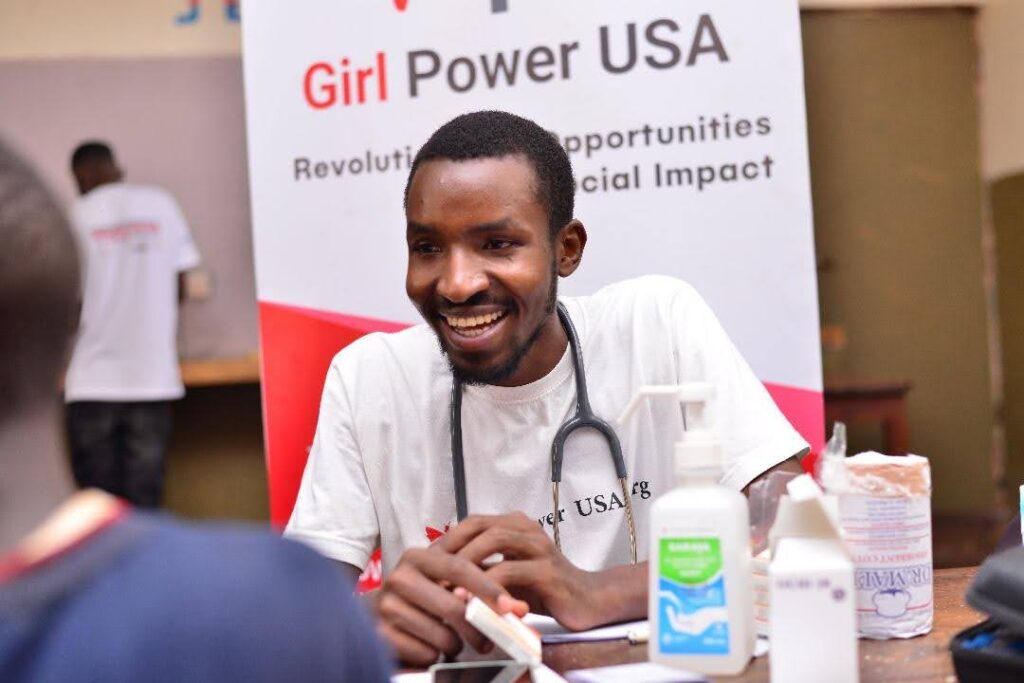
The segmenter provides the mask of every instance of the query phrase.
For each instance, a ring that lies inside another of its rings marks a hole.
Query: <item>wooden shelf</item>
[[[231,358],[183,359],[180,363],[183,383],[188,387],[256,383],[260,382],[259,354],[254,352],[245,356]]]

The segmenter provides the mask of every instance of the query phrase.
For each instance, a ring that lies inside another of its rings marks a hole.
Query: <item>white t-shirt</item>
[[[362,568],[380,543],[385,576],[407,548],[424,546],[456,523],[449,420],[452,376],[431,328],[421,325],[393,334],[370,334],[349,345],[334,358],[326,378],[315,439],[285,536],[308,543],[328,557]],[[706,304],[690,285],[669,277],[649,276],[608,286],[590,297],[562,298],[579,333],[592,410],[609,423],[616,419],[640,385],[708,381],[717,391],[704,412],[707,424],[720,436],[726,461],[723,483],[739,490],[764,471],[807,448],[734,347]],[[524,387],[466,386],[462,409],[468,512],[493,514],[522,511],[552,534],[551,445],[555,432],[575,411],[575,391],[570,349],[548,375]],[[590,571],[629,563],[629,543],[621,492],[605,440],[590,429],[569,436],[563,460],[560,530],[563,552],[575,565]],[[637,524],[637,554],[642,562],[647,556],[650,502],[674,486],[672,454],[684,428],[681,407],[670,401],[648,401],[625,426],[615,426],[622,447]]]
[[[71,222],[79,244],[84,269],[83,304],[79,331],[65,383],[65,400],[130,401],[175,399],[184,395],[176,349],[178,303],[177,274],[199,265],[199,256],[180,208],[170,194],[160,188],[117,183],[103,184],[77,199],[71,210]]]

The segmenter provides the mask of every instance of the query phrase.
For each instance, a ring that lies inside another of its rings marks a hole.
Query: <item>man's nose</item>
[[[470,255],[458,252],[451,252],[447,258],[441,278],[438,284],[437,291],[439,295],[454,303],[463,303],[488,287],[488,280],[486,275],[475,259]]]

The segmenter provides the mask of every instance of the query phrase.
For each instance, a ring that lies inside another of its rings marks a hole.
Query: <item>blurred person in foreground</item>
[[[76,492],[68,472],[62,441],[59,385],[78,320],[79,265],[72,234],[54,202],[32,173],[0,142],[0,271],[0,443],[0,681],[19,681],[387,681],[390,667],[369,623],[331,563],[307,549],[267,533],[222,526],[187,525],[156,514],[132,511],[126,503],[96,488]]]
[[[70,221],[82,253],[83,266],[81,322],[65,383],[68,431],[74,475],[81,488],[96,487],[122,497],[139,507],[158,507],[162,498],[164,462],[171,431],[171,402],[184,396],[177,354],[178,305],[184,298],[184,272],[199,265],[200,258],[182,212],[172,195],[160,187],[126,183],[109,145],[94,141],[80,144],[71,157],[71,168],[81,195],[71,207]]]

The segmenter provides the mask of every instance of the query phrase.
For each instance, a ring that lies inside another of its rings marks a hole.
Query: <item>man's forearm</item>
[[[598,619],[594,626],[611,623],[641,619],[646,617],[648,593],[648,562],[642,562],[635,565],[625,565],[595,572],[596,583],[599,587],[593,594],[591,599]]]
[[[799,475],[805,472],[800,460],[807,452],[806,450],[788,458],[761,474],[743,489],[743,493],[748,496],[751,485],[766,478],[774,472],[788,472]]]

